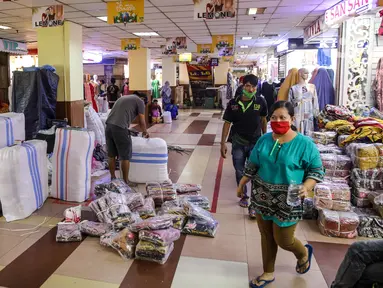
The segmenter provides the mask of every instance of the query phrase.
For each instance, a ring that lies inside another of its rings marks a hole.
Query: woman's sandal
[[[252,219],[256,219],[257,214],[255,210],[253,209],[249,209],[248,214],[249,212],[249,218]]]
[[[239,205],[243,208],[247,208],[249,205],[248,198],[244,198],[246,197],[242,198],[239,202]]]
[[[271,283],[275,281],[275,278],[271,280],[266,280],[260,279],[260,275],[256,280],[259,284],[259,282],[265,282],[261,285],[258,285],[253,282],[253,280],[250,281],[249,286],[249,287],[254,288],[263,288],[270,284]]]
[[[307,273],[310,269],[311,267],[311,263],[313,252],[313,247],[311,245],[307,244],[304,246],[307,248],[308,252],[308,259],[305,263],[301,264],[297,263],[296,267],[296,271],[297,273],[302,275]],[[307,268],[302,272],[300,270],[301,268],[307,266],[305,265],[309,264]]]

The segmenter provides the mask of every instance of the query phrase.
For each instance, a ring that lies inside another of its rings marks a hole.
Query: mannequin
[[[100,86],[98,82],[98,77],[97,75],[93,75],[93,80],[91,80],[91,82],[94,87],[95,91],[95,95],[98,96],[100,93]]]
[[[268,109],[269,112],[271,110],[271,106],[275,103],[276,99],[275,83],[274,85],[273,80],[270,76],[267,81],[262,84],[261,93],[264,97],[267,103]]]
[[[310,135],[311,132],[314,131],[314,117],[317,117],[319,113],[319,107],[316,89],[315,85],[306,82],[308,81],[309,73],[307,69],[303,68],[298,71],[299,78],[299,82],[290,89],[289,94],[289,101],[294,104],[295,110],[295,125],[299,132],[305,135]]]

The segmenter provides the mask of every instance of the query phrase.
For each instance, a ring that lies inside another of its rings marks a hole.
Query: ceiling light
[[[243,45],[239,47],[243,49],[249,48],[248,47],[247,45]]]
[[[106,22],[107,20],[107,16],[101,16],[96,18],[98,18],[98,19]]]
[[[250,36],[245,36],[240,39],[244,40],[250,40],[253,38]]]
[[[142,37],[149,36],[160,36],[155,32],[136,32],[132,34],[135,34],[133,35],[140,36],[144,36]]]
[[[6,30],[11,29],[11,27],[0,25],[0,29]]]
[[[257,14],[258,8],[249,8],[247,12],[248,15],[253,15]]]

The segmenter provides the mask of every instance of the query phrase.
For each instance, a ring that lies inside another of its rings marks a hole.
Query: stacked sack
[[[14,145],[16,141],[24,141],[26,136],[25,135],[25,117],[23,113],[15,113],[9,112],[11,113],[6,113],[0,114],[0,148]]]

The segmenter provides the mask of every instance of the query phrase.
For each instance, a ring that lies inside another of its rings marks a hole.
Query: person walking
[[[153,99],[157,99],[160,98],[160,87],[159,89],[160,84],[159,80],[154,77],[153,76],[152,84],[151,82],[152,90],[152,97]]]
[[[116,80],[115,78],[111,78],[111,82],[112,84],[107,87],[107,97],[109,105],[109,108],[112,109],[119,96],[119,88],[116,84]]]
[[[138,116],[140,126],[143,132],[143,137],[150,138],[146,128],[145,113],[145,105],[143,100],[139,97],[135,95],[129,95],[120,98],[116,101],[106,121],[106,141],[108,153],[109,170],[112,180],[116,178],[115,169],[116,171],[116,161],[121,160],[122,175],[125,182],[131,186],[135,185],[129,182],[128,178],[129,174],[130,162],[132,155],[132,142],[129,127],[133,120]]]
[[[310,138],[298,133],[293,130],[292,125],[294,118],[294,107],[290,102],[280,101],[273,105],[270,112],[271,126],[273,132],[263,135],[258,141],[252,152],[245,169],[243,177],[238,185],[237,196],[242,198],[244,194],[244,188],[248,182],[252,180],[251,206],[256,212],[257,223],[260,231],[264,273],[250,282],[250,287],[264,287],[271,283],[275,280],[274,276],[275,264],[278,247],[293,253],[297,259],[296,272],[300,274],[305,274],[310,270],[313,251],[312,246],[302,244],[294,235],[298,222],[302,219],[303,205],[291,206],[287,203],[288,188],[290,184],[297,184],[299,196],[303,198],[307,197],[307,193],[313,189],[317,182],[323,181],[324,172],[319,152],[316,146]]]
[[[241,95],[229,101],[223,117],[224,122],[221,141],[221,156],[226,159],[227,149],[226,141],[228,137],[230,128],[231,128],[230,135],[228,141],[232,143],[232,156],[237,184],[239,183],[243,175],[245,164],[250,155],[251,151],[263,133],[267,132],[267,103],[263,97],[256,97],[258,79],[255,75],[249,74],[244,77],[243,84],[243,89]],[[243,196],[239,202],[240,207],[248,207],[248,195],[245,187]],[[249,217],[255,217],[255,211],[249,210]]]

